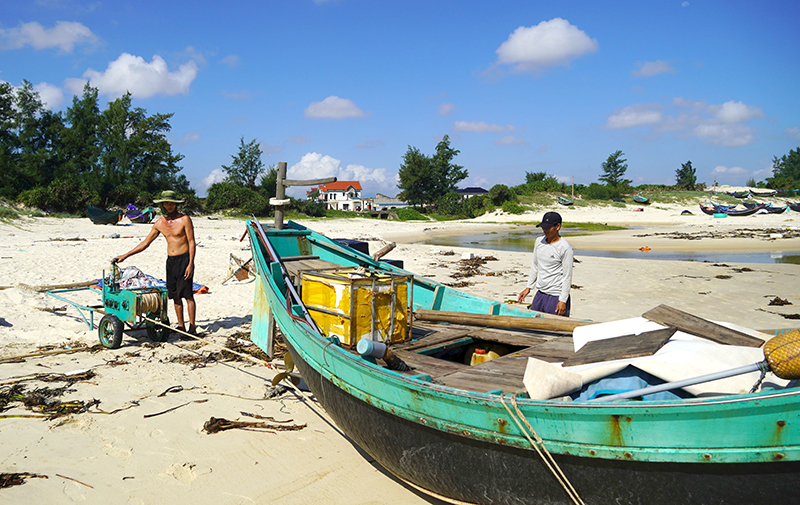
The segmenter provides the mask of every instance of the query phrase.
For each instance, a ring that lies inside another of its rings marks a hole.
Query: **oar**
[[[774,337],[765,343],[764,350],[764,360],[759,362],[731,369],[682,380],[670,382],[617,394],[592,399],[587,402],[606,402],[627,399],[703,383],[752,372],[757,371],[764,373],[771,371],[780,378],[788,380],[800,379],[800,329]]]

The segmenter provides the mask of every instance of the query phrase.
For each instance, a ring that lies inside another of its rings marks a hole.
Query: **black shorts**
[[[185,271],[189,264],[189,252],[175,256],[168,256],[166,263],[166,282],[168,297],[173,300],[185,299],[189,300],[193,300],[193,273],[188,279],[184,279]]]

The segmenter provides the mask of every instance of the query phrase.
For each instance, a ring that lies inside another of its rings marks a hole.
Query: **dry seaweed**
[[[779,306],[792,305],[792,302],[789,301],[776,296],[776,297],[769,301],[768,305],[773,306]]]
[[[5,488],[18,485],[21,485],[25,483],[26,479],[31,478],[41,478],[45,479],[49,478],[45,475],[23,472],[21,473],[0,473],[0,488]]]
[[[83,413],[93,406],[99,405],[100,401],[96,399],[86,402],[80,400],[62,401],[57,398],[68,392],[74,392],[69,385],[58,388],[43,387],[27,392],[24,386],[17,384],[0,390],[0,411],[7,410],[12,403],[19,402],[27,409],[44,415],[49,419],[53,419],[71,414]]]
[[[233,429],[240,429],[250,431],[258,431],[272,433],[276,431],[297,431],[306,428],[307,424],[298,425],[278,424],[273,424],[262,422],[232,421],[222,418],[211,417],[203,426],[203,430],[210,434]],[[276,423],[282,423],[278,421],[272,421]]]

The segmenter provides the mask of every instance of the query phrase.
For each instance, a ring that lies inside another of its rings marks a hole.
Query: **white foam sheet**
[[[531,399],[544,400],[562,396],[582,388],[583,382],[582,376],[558,365],[553,364],[529,357],[523,379],[523,383]]]
[[[759,348],[725,345],[679,331],[657,352],[650,356],[581,365],[564,368],[581,376],[586,384],[621,370],[627,366],[632,365],[667,382],[681,380],[730,369],[764,360],[763,350]],[[660,329],[665,327],[640,317],[579,327],[574,330],[573,337],[576,352],[588,342]],[[688,392],[697,396],[736,394],[748,392],[759,378],[759,371],[683,388]],[[754,330],[723,322],[717,323],[766,340],[768,336]],[[789,382],[768,373],[765,381],[781,388]]]

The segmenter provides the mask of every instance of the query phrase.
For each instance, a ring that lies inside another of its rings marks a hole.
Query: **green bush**
[[[26,206],[53,211],[85,214],[88,205],[98,205],[100,199],[98,193],[90,187],[88,183],[77,178],[56,179],[46,187],[39,187],[26,191],[19,195],[18,201]]]
[[[525,212],[524,208],[516,202],[508,200],[502,203],[502,211],[512,214],[521,214]]]
[[[396,209],[396,213],[400,221],[418,220],[422,220],[424,221],[428,220],[427,217],[420,213],[417,209],[409,207],[410,208],[404,208]]]
[[[490,189],[488,195],[491,200],[495,205],[500,206],[507,201],[516,201],[516,195],[512,192],[508,186],[501,184],[497,184]]]
[[[255,190],[232,183],[228,182],[219,182],[211,185],[208,191],[208,195],[206,199],[206,208],[211,212],[227,210],[233,210],[246,215],[267,216],[271,215],[271,209],[268,200]]]

